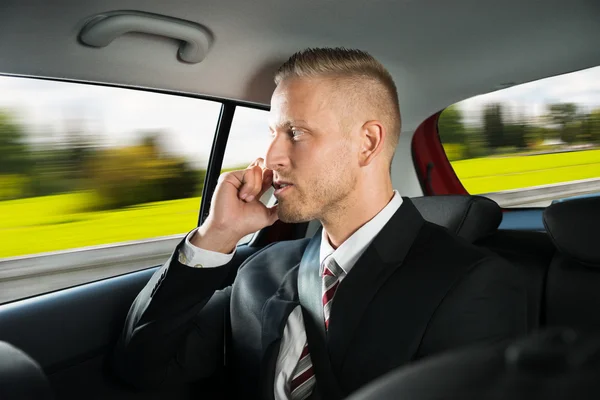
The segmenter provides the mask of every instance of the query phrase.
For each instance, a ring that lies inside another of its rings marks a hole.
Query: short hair
[[[401,119],[397,88],[389,71],[377,60],[367,52],[355,49],[339,48],[309,48],[295,53],[278,69],[274,80],[277,85],[285,79],[296,77],[317,77],[346,78],[360,90],[367,90],[366,96],[372,104],[384,117],[384,122],[388,131],[388,141],[386,145],[390,147],[390,162],[398,142],[401,129]]]

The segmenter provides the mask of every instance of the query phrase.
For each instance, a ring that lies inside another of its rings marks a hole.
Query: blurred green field
[[[90,212],[81,212],[91,201],[89,193],[72,193],[52,196],[0,202],[0,258],[142,239],[185,233],[196,226],[200,201],[199,197],[187,199],[144,204],[119,210]],[[469,193],[486,193],[581,179],[600,177],[600,150],[529,156],[522,156],[475,159],[452,162],[454,168]]]
[[[600,177],[600,149],[573,152],[526,156],[500,157],[493,157],[464,160],[452,162],[453,167],[459,178],[469,193],[476,194],[487,193],[571,181],[576,180]]]
[[[144,204],[119,210],[90,212],[78,212],[90,202],[88,193],[72,193],[58,195],[0,202],[0,258],[119,242],[144,239],[188,232],[197,225],[200,197],[186,199]]]

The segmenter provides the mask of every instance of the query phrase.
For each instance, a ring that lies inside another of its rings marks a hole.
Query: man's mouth
[[[291,183],[282,181],[274,181],[272,186],[275,190],[274,195],[276,196],[282,193],[286,190],[293,186]]]

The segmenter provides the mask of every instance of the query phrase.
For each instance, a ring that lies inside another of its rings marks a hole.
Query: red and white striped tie
[[[293,378],[290,384],[291,400],[305,400],[311,393],[315,383],[315,377],[311,358],[308,347],[308,343],[305,343],[302,353],[293,374]],[[330,312],[333,298],[338,287],[342,276],[344,272],[331,255],[324,260],[322,279],[322,301],[324,313],[324,318],[325,328],[328,329]]]
[[[333,299],[340,282],[340,278],[345,273],[332,256],[330,256],[324,260],[324,265],[322,278],[322,302],[324,309],[324,320],[326,329],[328,330],[330,313]]]

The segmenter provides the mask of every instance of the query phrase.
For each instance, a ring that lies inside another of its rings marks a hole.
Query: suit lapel
[[[401,267],[403,261],[424,223],[422,217],[408,198],[404,198],[402,205],[390,220],[379,233],[342,282],[336,292],[332,306],[330,317],[330,323],[327,335],[328,346],[333,369],[339,377],[346,354],[355,335],[362,316],[379,289],[391,275]]]
[[[262,398],[267,399],[274,399],[274,381],[276,370],[276,365],[280,344],[285,326],[291,312],[299,305],[297,291],[298,269],[297,266],[286,274],[282,283],[277,292],[266,301],[261,312],[262,324],[262,349],[263,353],[261,365],[261,386]]]
[[[302,305],[308,312],[318,330],[324,341],[325,336],[324,315],[322,301],[321,287],[320,264],[319,260],[321,239],[321,230],[318,230],[309,243],[302,257],[298,274],[298,292],[299,300]]]

